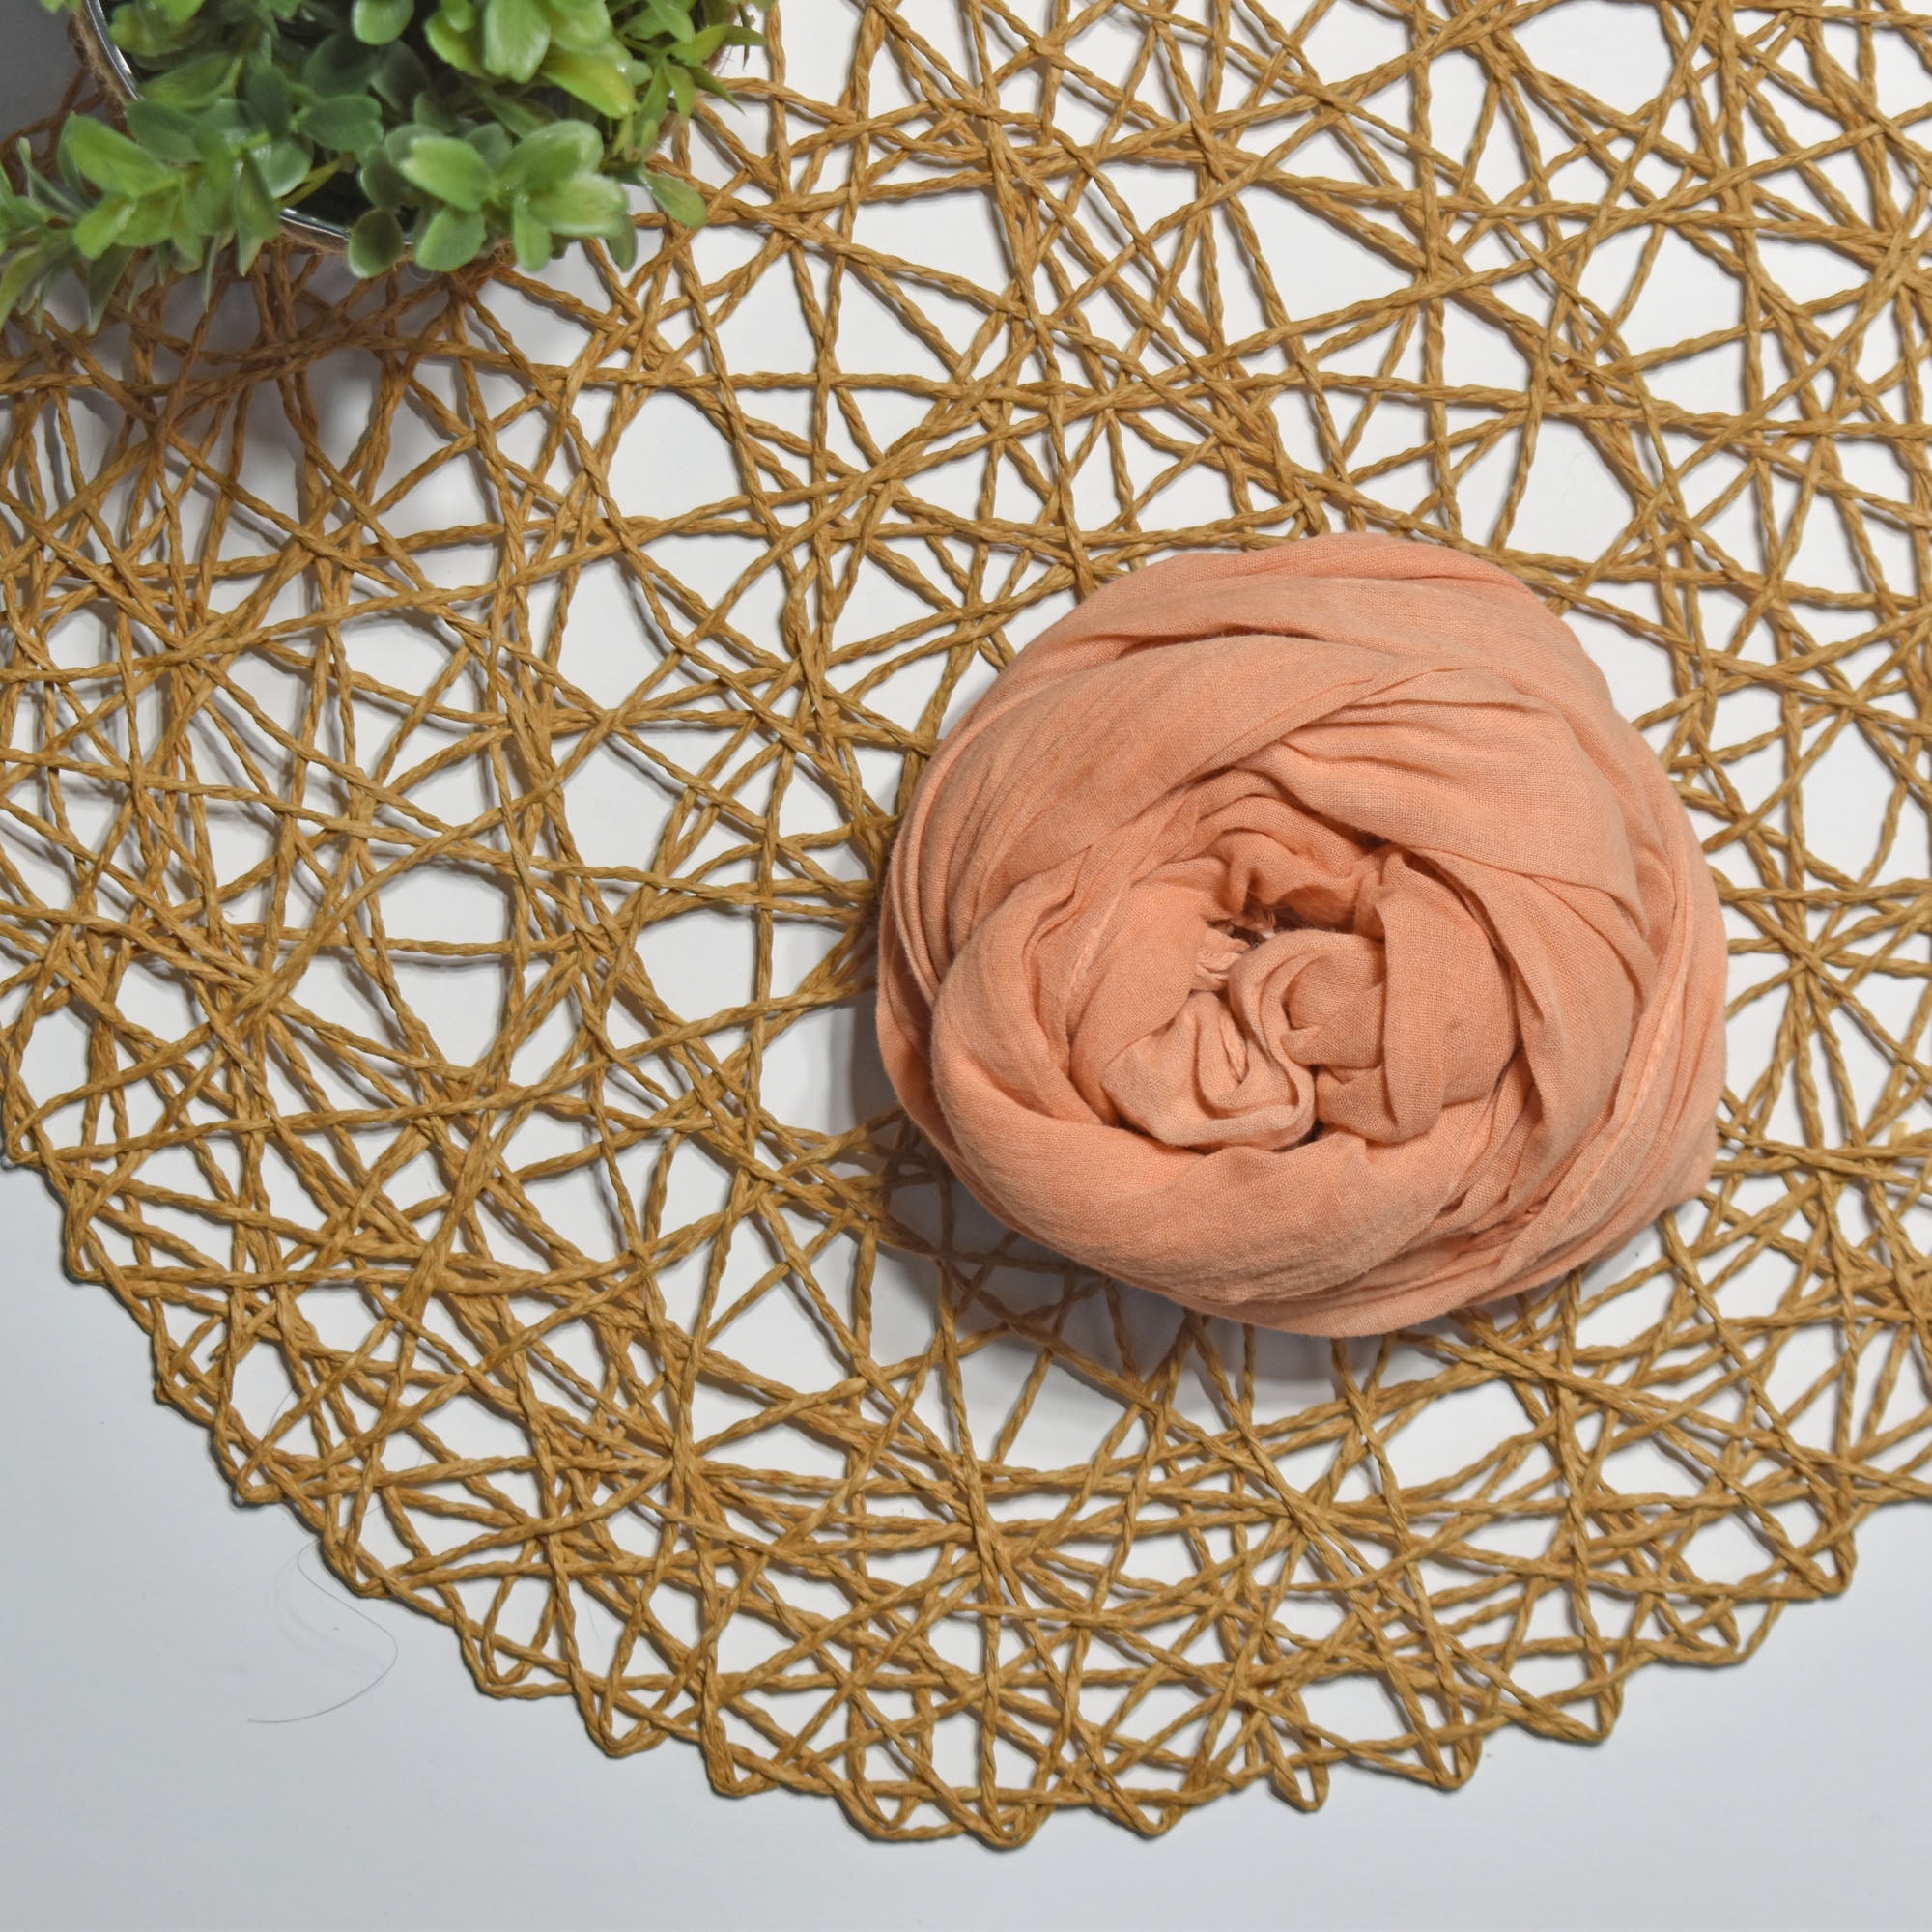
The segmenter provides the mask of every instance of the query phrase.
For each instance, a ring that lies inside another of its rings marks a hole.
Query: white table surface
[[[1605,1747],[1570,1748],[1512,1733],[1493,1740],[1473,1784],[1447,1796],[1361,1772],[1339,1775],[1326,1809],[1303,1817],[1261,1790],[1216,1804],[1152,1843],[1082,1814],[1056,1820],[1024,1851],[998,1855],[966,1841],[910,1848],[867,1842],[829,1803],[778,1794],[732,1803],[709,1791],[696,1751],[672,1745],[622,1763],[599,1755],[565,1704],[497,1704],[475,1692],[445,1632],[390,1605],[361,1605],[323,1576],[292,1518],[231,1505],[196,1430],[151,1402],[145,1339],[106,1294],[62,1278],[55,1206],[37,1178],[0,1172],[0,1348],[14,1368],[0,1417],[0,1924],[9,1927],[1108,1926],[1901,1926],[1932,1923],[1924,1842],[1932,1734],[1932,1511],[1894,1510],[1867,1525],[1850,1595],[1787,1613],[1755,1660],[1721,1673],[1650,1669],[1633,1682],[1622,1725]],[[32,0],[11,0],[9,59],[0,66],[0,121],[13,127],[54,99],[70,66],[64,42]]]

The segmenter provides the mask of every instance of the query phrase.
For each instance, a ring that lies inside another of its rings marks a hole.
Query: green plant
[[[79,114],[66,120],[45,171],[21,142],[16,183],[0,182],[0,318],[42,305],[52,283],[71,270],[84,280],[92,327],[120,289],[134,293],[180,273],[212,274],[228,248],[244,272],[288,210],[299,209],[347,226],[349,267],[371,277],[409,258],[425,270],[453,270],[506,242],[524,269],[538,270],[574,240],[598,237],[626,267],[637,247],[625,184],[642,185],[668,218],[695,227],[706,218],[702,198],[686,184],[646,165],[668,122],[690,114],[700,91],[731,98],[710,68],[723,49],[758,43],[754,23],[772,0],[120,0],[109,11],[112,38],[140,83],[116,126]],[[42,0],[50,12],[77,8],[81,0]]]

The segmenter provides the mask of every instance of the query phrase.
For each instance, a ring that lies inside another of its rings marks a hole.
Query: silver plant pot
[[[75,18],[91,65],[106,85],[117,91],[124,101],[139,94],[139,78],[120,49],[112,43],[104,0],[83,0]],[[344,226],[290,210],[280,214],[281,227],[286,235],[306,246],[339,253],[346,245],[349,232]]]

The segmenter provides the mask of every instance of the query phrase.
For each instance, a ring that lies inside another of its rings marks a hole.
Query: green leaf
[[[136,196],[172,185],[174,173],[165,163],[149,156],[133,141],[104,124],[82,114],[67,119],[60,139],[60,154],[88,181],[105,192]]]
[[[298,130],[323,148],[361,156],[382,139],[382,118],[379,103],[368,96],[338,96],[319,99],[302,110],[297,121]]]
[[[669,51],[672,58],[690,67],[701,67],[724,44],[729,29],[722,24],[706,29],[691,38],[672,46]]]
[[[174,234],[185,197],[178,186],[168,191],[146,197],[132,205],[129,219],[120,231],[120,245],[132,250],[150,249],[167,242]]]
[[[279,226],[279,211],[253,156],[243,158],[235,188],[235,206],[237,225],[242,236],[259,246],[274,236]]]
[[[372,209],[360,216],[350,231],[346,262],[354,274],[371,280],[384,273],[408,253],[407,242],[401,224],[393,213],[385,210]]]
[[[352,15],[352,28],[356,40],[370,45],[385,45],[399,38],[410,25],[413,15],[413,0],[355,0]]]
[[[668,36],[674,41],[681,42],[690,39],[694,31],[694,24],[688,9],[673,0],[651,0],[630,23],[628,31],[633,38]]]
[[[401,171],[408,180],[421,190],[459,211],[473,212],[480,208],[496,184],[488,163],[468,142],[447,136],[428,135],[414,142],[400,162]]]
[[[238,157],[244,148],[255,140],[258,132],[246,111],[237,100],[223,99],[211,104],[195,118],[197,145],[205,165],[218,165]]]
[[[554,244],[550,230],[533,214],[526,202],[519,201],[514,208],[512,217],[512,234],[518,266],[529,273],[540,272],[552,259]]]
[[[383,51],[371,84],[374,93],[394,111],[401,113],[427,84],[427,71],[413,48],[398,42]]]
[[[551,116],[530,102],[505,93],[498,93],[492,103],[498,124],[514,138],[522,138],[551,124]]]
[[[117,242],[134,213],[136,204],[128,198],[117,196],[103,199],[74,227],[73,236],[75,247],[84,259],[92,261],[102,255]]]
[[[76,221],[93,202],[71,159],[61,157],[60,170],[64,178],[71,171],[76,184],[71,187],[66,180],[50,180],[37,171],[29,143],[21,136],[16,145],[16,154],[27,198],[39,212],[64,214]]]
[[[483,61],[490,72],[520,82],[527,82],[536,72],[551,43],[551,29],[537,0],[488,0],[483,19]]]
[[[253,157],[269,195],[278,204],[287,200],[307,177],[312,163],[312,150],[303,142],[289,139],[273,141],[255,151]]]
[[[83,209],[87,204],[87,181],[81,170],[68,142],[64,139],[57,145],[55,157],[60,188],[67,190],[75,209]]]
[[[641,122],[655,124],[661,119],[668,103],[669,84],[666,69],[660,66],[654,72],[640,99],[639,113]]]
[[[191,181],[186,198],[189,217],[202,236],[214,237],[223,235],[235,226],[234,200],[240,174],[240,163],[232,157],[218,168],[206,168],[197,179]]]
[[[553,45],[538,74],[600,113],[614,119],[627,114],[636,103],[636,94],[617,58],[569,51]]]
[[[149,156],[167,163],[189,164],[201,159],[195,120],[184,112],[149,99],[138,98],[127,103],[124,114],[131,137]]]
[[[244,72],[243,99],[262,126],[272,136],[279,139],[289,134],[294,105],[288,78],[267,58],[249,61]]]
[[[512,137],[499,126],[493,122],[468,129],[464,137],[483,158],[490,169],[494,182],[513,150]]]
[[[206,249],[206,237],[190,209],[188,195],[183,194],[176,198],[172,229],[167,239],[172,259],[168,266],[168,272],[189,272],[199,268]],[[156,255],[157,264],[163,251],[157,249]]]
[[[467,31],[455,27],[443,14],[431,15],[425,27],[425,37],[432,51],[459,72],[477,78],[485,77],[477,36],[472,28]]]
[[[29,250],[14,255],[0,273],[0,324],[11,318],[31,286],[46,268],[43,256],[37,251]]]
[[[143,97],[190,111],[207,106],[228,91],[238,65],[232,54],[211,52],[148,77],[143,83]]]
[[[553,187],[578,174],[594,171],[603,157],[603,145],[594,128],[584,121],[567,120],[552,124],[520,141],[498,174],[503,188],[510,192],[536,191]]]
[[[598,174],[581,174],[529,199],[530,212],[555,233],[573,237],[603,235],[628,223],[629,208],[622,190],[615,183]]]
[[[410,185],[387,154],[379,149],[365,159],[359,173],[359,185],[365,197],[375,209],[398,209],[411,200]]]
[[[302,84],[319,96],[363,95],[370,87],[385,56],[349,36],[340,33],[327,36],[312,49],[301,67]]]
[[[178,35],[160,15],[142,13],[131,7],[122,7],[110,19],[110,38],[115,45],[136,62],[162,61],[177,50]]]
[[[657,172],[647,172],[644,179],[646,186],[657,205],[668,218],[682,226],[692,229],[701,228],[708,219],[708,208],[703,196],[689,185]]]
[[[88,301],[88,328],[91,333],[98,330],[120,284],[129,259],[128,250],[112,249],[91,264],[84,278]]]
[[[438,212],[424,227],[414,242],[413,255],[418,266],[429,271],[444,271],[463,267],[476,257],[487,240],[486,226],[479,213],[447,207]]]
[[[565,50],[582,53],[609,52],[612,37],[611,14],[602,1],[587,5],[559,4],[558,0],[545,0],[553,43]]]

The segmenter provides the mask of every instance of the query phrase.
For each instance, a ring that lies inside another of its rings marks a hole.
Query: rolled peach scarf
[[[1616,1248],[1709,1179],[1721,1077],[1725,943],[1711,873],[1668,781],[1567,628],[1502,570],[1442,548],[1377,535],[1341,535],[1170,560],[1120,578],[1022,651],[949,737],[918,785],[890,864],[882,912],[879,1031],[886,1067],[904,1104],[966,1185],[1008,1224],[1070,1258],[1202,1311],[1316,1335],[1374,1333],[1544,1283]]]

